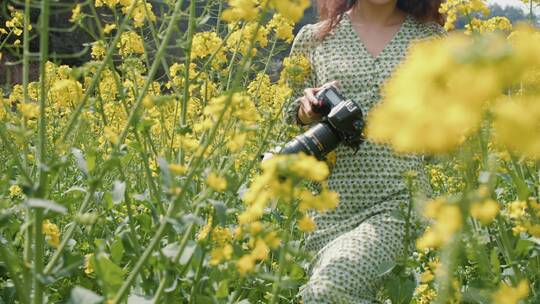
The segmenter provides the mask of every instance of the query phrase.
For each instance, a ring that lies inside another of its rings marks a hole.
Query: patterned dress
[[[385,278],[379,276],[378,269],[382,262],[395,260],[398,255],[403,253],[403,241],[405,233],[405,222],[394,215],[397,210],[403,210],[410,200],[403,172],[411,170],[417,171],[419,188],[430,196],[431,190],[424,168],[424,156],[411,154],[396,154],[388,145],[376,144],[368,140],[364,142],[355,155],[354,149],[341,145],[336,150],[336,162],[327,181],[328,188],[339,193],[340,203],[336,209],[325,213],[312,215],[317,226],[316,230],[306,235],[305,247],[315,255],[310,267],[310,279],[301,289],[300,294],[305,304],[318,303],[377,303],[376,296]],[[304,87],[317,87],[334,80],[340,80],[343,95],[357,102],[365,114],[381,99],[380,87],[406,55],[410,43],[415,40],[441,36],[446,33],[441,26],[433,22],[421,22],[411,15],[407,16],[398,31],[380,54],[375,58],[367,50],[354,28],[349,16],[346,12],[335,28],[321,41],[315,37],[316,24],[308,24],[301,28],[292,45],[291,55],[304,54],[311,64],[311,70]],[[284,121],[290,124],[299,124],[297,117],[299,99],[303,94],[303,88],[299,88],[293,95],[284,112]]]

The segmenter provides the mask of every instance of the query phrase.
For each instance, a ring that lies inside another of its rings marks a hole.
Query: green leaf
[[[29,198],[26,202],[27,205],[32,208],[41,208],[47,210],[53,211],[59,213],[64,214],[67,212],[67,208],[53,201],[43,199],[33,198]]]
[[[379,265],[378,270],[378,276],[383,276],[391,272],[396,266],[397,265],[395,261],[384,261]]]
[[[71,291],[71,295],[68,303],[73,304],[94,304],[102,302],[104,299],[103,297],[97,294],[92,291],[82,287],[78,286],[75,286]]]
[[[102,286],[106,291],[108,296],[114,295],[122,285],[124,280],[124,271],[118,266],[111,261],[105,253],[101,253],[96,257],[97,266],[95,270],[98,277],[101,280]]]
[[[111,257],[114,263],[120,263],[124,253],[124,247],[121,238],[116,238],[112,244],[111,247]]]
[[[194,241],[188,241],[188,242],[179,260],[180,265],[186,265],[191,259],[197,247],[197,243]]]
[[[529,240],[523,239],[519,239],[516,245],[515,249],[515,253],[518,255],[525,255],[534,247],[535,243]]]
[[[492,271],[497,277],[500,276],[500,263],[497,252],[496,248],[493,248],[490,255],[490,262],[492,270]]]
[[[142,296],[141,296],[133,294],[129,296],[127,302],[129,304],[148,304],[153,303],[152,298],[148,299]]]
[[[88,175],[88,171],[89,172],[87,164],[84,158],[83,154],[81,150],[76,148],[72,148],[71,151],[75,159],[75,161],[80,170],[86,175]]]
[[[126,186],[125,182],[119,181],[118,180],[114,182],[114,184],[112,192],[112,198],[114,205],[116,205],[124,201],[125,195]]]
[[[214,207],[216,216],[220,225],[223,226],[227,225],[226,224],[227,215],[226,214],[227,210],[224,203],[222,201],[214,200],[210,199],[212,200],[209,200]]]
[[[228,280],[222,280],[219,284],[218,288],[215,295],[218,298],[224,298],[228,296],[229,292],[228,284]]]

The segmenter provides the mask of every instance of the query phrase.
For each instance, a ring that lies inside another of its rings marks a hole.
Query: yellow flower
[[[454,34],[445,39],[432,39],[413,45],[406,61],[399,67],[394,75],[383,87],[381,92],[382,100],[368,115],[366,133],[369,138],[378,143],[390,143],[397,152],[445,153],[454,149],[479,128],[486,102],[500,94],[498,73],[493,66],[462,62],[455,54],[463,54],[467,52],[477,52],[474,40],[461,34]],[[431,59],[426,65],[426,57]],[[475,87],[469,84],[475,82]],[[464,90],[465,86],[471,89]]]
[[[236,264],[238,272],[242,275],[244,275],[249,272],[253,271],[253,270],[255,266],[255,259],[252,255],[248,254],[246,254],[239,259]]]
[[[223,261],[230,260],[232,256],[233,251],[233,247],[229,244],[226,244],[222,247],[216,247],[212,248],[210,255],[211,255],[210,264],[211,265],[215,266],[223,262]]]
[[[506,211],[509,217],[513,219],[519,219],[523,218],[526,214],[527,204],[525,201],[518,201],[520,200],[512,202],[511,203],[507,205]]]
[[[103,30],[103,33],[108,35],[109,34],[113,31],[112,30],[116,29],[116,24],[106,24]]]
[[[264,224],[260,221],[255,221],[257,222],[250,223],[249,228],[249,233],[252,235],[256,235],[264,230]]]
[[[153,22],[156,21],[156,17],[154,14],[152,10],[152,6],[149,2],[145,4],[142,0],[137,0],[137,3],[134,9],[132,14],[134,22],[135,27],[141,27],[143,26],[146,19],[147,19]],[[129,5],[123,7],[122,9],[125,14],[126,12],[127,14],[130,3]]]
[[[28,119],[37,118],[39,115],[39,105],[35,103],[22,103],[18,105],[19,110],[24,117]]]
[[[95,7],[100,7],[104,5],[102,4],[106,4],[109,8],[113,8],[118,4],[120,3],[120,0],[95,0]]]
[[[316,225],[312,218],[306,215],[303,217],[298,222],[298,226],[301,231],[308,232],[314,231],[316,227]]]
[[[470,18],[474,12],[478,12],[482,13],[486,18],[489,14],[489,9],[486,2],[482,0],[447,0],[440,5],[439,12],[446,15],[446,22],[444,26],[447,31],[454,29],[454,24],[458,18],[459,15],[464,16]]]
[[[18,197],[22,195],[22,189],[17,185],[13,185],[9,187],[10,196],[13,197]]]
[[[135,54],[142,54],[145,52],[144,47],[144,43],[141,37],[136,33],[132,31],[128,31],[130,32],[125,32],[121,34],[120,40],[117,45],[119,49],[119,53],[122,57],[126,57]]]
[[[418,249],[436,248],[446,245],[453,235],[461,229],[462,221],[461,209],[456,205],[447,203],[445,199],[441,198],[436,198],[428,203],[425,209],[425,214],[427,217],[435,220],[434,224],[427,228],[423,235],[417,239],[416,244]]]
[[[284,58],[283,65],[283,69],[281,73],[280,80],[282,82],[287,82],[293,85],[298,85],[304,83],[305,79],[310,73],[311,67],[309,60],[302,54],[294,55]]]
[[[221,38],[218,36],[216,32],[202,32],[194,35],[193,39],[192,46],[191,54],[194,59],[199,58],[203,58],[212,54],[221,46],[223,42]]]
[[[329,169],[325,162],[319,161],[314,157],[301,153],[298,157],[298,159],[290,164],[289,169],[292,172],[296,175],[314,181],[320,182],[324,180],[328,177],[329,173]]]
[[[420,276],[420,282],[425,283],[427,283],[433,280],[434,278],[434,273],[429,270],[425,270]]]
[[[512,31],[512,23],[508,18],[499,16],[494,17],[487,20],[481,20],[473,17],[469,24],[464,25],[466,29],[465,33],[470,34],[474,32],[483,33],[491,32],[499,30],[502,31]]]
[[[83,96],[83,92],[82,85],[77,81],[70,79],[63,79],[55,82],[52,87],[49,93],[52,99],[53,105],[56,109],[60,110],[64,110],[67,108],[74,108],[81,101]]]
[[[233,22],[242,20],[247,21],[254,20],[258,16],[259,12],[259,8],[256,1],[252,0],[229,0],[229,8],[223,11],[221,18],[228,22]]]
[[[201,241],[207,238],[210,231],[211,231],[212,227],[212,217],[210,217],[206,225],[202,227],[197,236],[197,240],[200,241]]]
[[[470,212],[473,218],[479,220],[482,224],[486,225],[492,222],[493,220],[499,212],[500,208],[498,203],[491,199],[489,199],[482,202],[474,202],[471,206]]]
[[[278,236],[277,232],[273,231],[270,231],[264,238],[265,242],[267,243],[270,248],[274,249],[278,248],[281,242],[281,240]]]
[[[268,29],[273,29],[277,38],[284,40],[290,44],[294,38],[293,34],[293,30],[294,24],[282,16],[282,15],[278,13],[273,15],[273,17],[267,25]]]
[[[495,138],[496,142],[500,143],[522,155],[535,159],[540,159],[540,128],[537,127],[540,125],[540,104],[536,95],[529,97],[517,97],[501,99],[494,109],[495,117],[494,122],[495,132]]]
[[[433,302],[433,301],[436,297],[436,293],[434,289],[432,288],[427,284],[419,284],[416,288],[414,292],[415,295],[414,300],[415,298],[415,303],[420,304],[429,304]]]
[[[235,134],[228,142],[227,140],[227,149],[228,147],[231,152],[239,151],[238,150],[243,147],[247,139],[247,133],[237,133],[239,134]]]
[[[73,9],[72,11],[72,15],[70,19],[70,22],[74,23],[78,21],[82,18],[81,11],[81,4],[77,4]]]
[[[294,23],[298,23],[304,14],[304,12],[311,4],[311,0],[273,0],[271,3],[271,7],[275,8],[279,13],[279,14],[283,16],[287,19]]]
[[[92,274],[94,271],[94,269],[92,265],[91,260],[93,258],[94,254],[92,253],[90,254],[86,254],[84,260],[84,273],[88,275]]]
[[[247,56],[249,50],[250,54],[254,56],[257,52],[256,46],[258,42],[260,47],[266,47],[268,43],[267,34],[268,36],[268,29],[264,27],[260,27],[256,33],[257,27],[257,22],[248,22],[243,29],[239,29],[231,33],[228,38],[226,42],[227,49],[231,52],[235,52],[238,48],[240,53],[245,56]],[[250,51],[249,47],[251,38],[254,37],[255,39],[253,47]]]
[[[495,304],[517,304],[520,300],[524,299],[528,296],[529,292],[529,284],[526,279],[519,282],[518,286],[512,287],[504,283],[502,283],[497,291],[492,294],[492,298]]]
[[[207,177],[206,182],[207,185],[214,190],[218,192],[221,192],[225,190],[227,186],[227,182],[226,179],[218,175],[214,172],[210,172]]]
[[[540,224],[535,224],[527,223],[527,232],[531,235],[535,237],[540,237]]]
[[[107,125],[104,129],[104,135],[106,139],[110,142],[115,145],[118,144],[119,140],[118,134],[114,131],[114,129],[108,126]]]
[[[183,165],[179,164],[169,164],[169,169],[171,172],[172,173],[178,175],[182,175],[186,173],[187,171],[187,167]]]
[[[252,257],[257,260],[267,260],[268,258],[269,252],[270,250],[268,246],[263,239],[259,238],[257,238],[255,242],[255,246],[251,254]]]
[[[101,40],[97,40],[99,41],[96,41],[92,44],[91,53],[92,58],[97,59],[101,59],[105,57],[107,50],[105,49],[105,45],[103,41]]]
[[[57,225],[52,223],[47,219],[43,221],[42,226],[43,232],[47,239],[48,244],[54,247],[58,247],[58,246],[60,242],[60,234],[59,229]]]
[[[22,29],[24,26],[24,15],[22,11],[18,10],[14,10],[10,13],[12,18],[6,21],[5,24],[6,28],[7,28],[13,31],[13,32],[16,36],[20,36],[23,32]]]

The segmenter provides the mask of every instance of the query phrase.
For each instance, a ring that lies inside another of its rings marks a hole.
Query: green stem
[[[284,272],[284,268],[285,257],[288,251],[289,240],[293,230],[292,224],[293,216],[296,210],[296,204],[291,203],[294,199],[294,187],[291,187],[290,196],[291,202],[288,204],[289,208],[289,213],[285,225],[285,234],[283,247],[280,252],[278,266],[278,273],[277,280],[273,282],[272,293],[272,299],[270,304],[274,304],[278,301],[281,284]]]
[[[190,82],[190,78],[191,52],[194,32],[195,28],[195,13],[196,15],[195,7],[196,1],[190,1],[190,14],[188,28],[188,42],[187,47],[185,50],[186,56],[185,60],[184,77],[184,88],[183,95],[181,103],[181,109],[180,128],[186,128],[187,112],[187,108],[190,96],[189,92]],[[184,157],[184,151],[180,145],[180,149],[178,155],[180,164],[184,165],[185,162]]]
[[[160,303],[159,301],[164,291],[166,284],[169,280],[168,279],[169,277],[167,273],[165,272],[162,279],[161,280],[157,290],[151,302],[155,304]]]
[[[502,251],[508,265],[511,266],[514,272],[514,276],[511,276],[512,283],[517,284],[523,276],[518,266],[517,266],[514,258],[513,249],[508,238],[507,233],[508,230],[503,226],[501,219],[497,219],[497,228],[502,245],[500,249]]]
[[[45,197],[47,179],[46,164],[46,142],[47,138],[46,131],[46,121],[47,85],[46,63],[48,58],[49,10],[49,0],[42,0],[41,4],[40,46],[40,87],[38,140],[37,151],[37,160],[39,167],[38,173],[39,177],[38,190],[37,188],[36,197]],[[43,211],[40,207],[34,210],[34,270],[33,274],[34,292],[33,303],[38,304],[43,303],[43,285],[39,277],[42,275],[44,260],[44,238],[42,229]]]
[[[31,25],[30,20],[30,0],[25,0],[25,8],[24,19],[25,17],[23,32],[23,102],[28,104],[29,100],[28,88],[29,82],[29,61],[30,57],[29,46],[30,38],[29,29]],[[24,155],[23,159],[25,167],[24,167],[23,171],[28,172],[28,162],[27,158],[28,152],[28,145],[24,145]],[[23,121],[24,128],[28,127],[27,126],[27,120],[26,117]]]
[[[17,272],[17,268],[22,268],[23,272],[26,268],[25,266],[21,267],[20,263],[16,256],[12,256],[16,251],[11,245],[10,240],[6,239],[2,236],[0,239],[0,242],[3,243],[0,247],[0,256],[3,261],[9,275],[15,287],[16,292],[20,302],[25,304],[30,302],[29,294],[24,288],[25,282],[19,276]],[[22,275],[24,276],[24,271]]]

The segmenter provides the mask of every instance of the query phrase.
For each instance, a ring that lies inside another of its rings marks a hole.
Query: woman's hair
[[[318,38],[322,39],[339,23],[344,13],[354,6],[359,0],[317,0],[317,5],[320,21],[325,21],[318,30],[317,33]],[[419,20],[424,22],[433,21],[442,25],[444,22],[444,18],[439,11],[439,7],[443,0],[397,0],[397,7],[403,11],[410,14]]]

